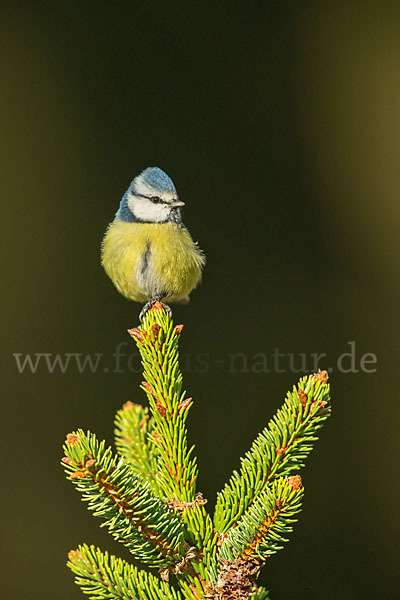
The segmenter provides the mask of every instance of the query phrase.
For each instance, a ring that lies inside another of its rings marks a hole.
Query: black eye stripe
[[[159,197],[157,196],[150,196],[142,194],[135,192],[134,195],[138,197],[144,198],[156,204],[161,203],[167,203]]]
[[[152,203],[157,204],[163,204],[168,206],[171,203],[162,199],[158,196],[150,196],[134,192],[134,195],[151,201]],[[171,202],[175,202],[176,200],[175,198],[171,200]]]

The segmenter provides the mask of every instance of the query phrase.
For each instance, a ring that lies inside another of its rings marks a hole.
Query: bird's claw
[[[156,297],[147,302],[143,307],[139,315],[139,320],[141,324],[143,322],[142,321],[147,312],[153,307],[156,302],[158,302],[162,305],[163,309],[167,312],[170,317],[172,317],[172,311],[170,307],[162,302],[160,297]]]

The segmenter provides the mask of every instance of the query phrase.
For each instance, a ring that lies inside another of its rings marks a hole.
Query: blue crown
[[[172,181],[168,175],[158,167],[149,167],[144,170],[139,176],[141,180],[162,193],[167,193],[171,194],[176,195],[176,190],[174,185]],[[135,185],[135,179],[132,184]]]

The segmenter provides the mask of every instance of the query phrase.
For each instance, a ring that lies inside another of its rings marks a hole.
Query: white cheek
[[[162,204],[156,204],[144,198],[130,196],[128,199],[128,204],[135,217],[143,221],[158,222],[167,220],[170,212],[170,208]]]

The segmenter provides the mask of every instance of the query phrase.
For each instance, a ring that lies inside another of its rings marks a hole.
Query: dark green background
[[[119,343],[127,340],[129,354],[135,350],[125,331],[136,324],[139,308],[116,293],[99,265],[99,247],[103,232],[130,180],[145,166],[160,165],[173,179],[184,202],[184,220],[208,256],[203,285],[193,294],[191,306],[174,308],[175,320],[186,323],[181,349],[194,360],[198,353],[209,353],[211,364],[207,372],[187,371],[184,383],[195,401],[189,420],[191,442],[196,444],[200,470],[199,486],[212,507],[216,493],[298,376],[294,373],[229,372],[225,363],[212,363],[232,353],[257,354],[326,352],[326,368],[355,341],[357,362],[364,353],[377,354],[377,373],[332,373],[333,414],[302,474],[306,492],[304,510],[286,549],[272,559],[261,575],[274,600],[397,599],[398,539],[398,363],[400,135],[400,11],[396,2],[87,2],[3,4],[1,19],[1,168],[3,293],[2,458],[3,542],[1,592],[6,598],[68,600],[82,597],[65,565],[67,551],[84,540],[127,557],[85,509],[58,465],[64,434],[81,425],[112,442],[114,414],[125,400],[143,401],[137,373],[78,373],[75,368],[49,374],[42,365],[35,374],[19,374],[12,353],[103,353],[112,370],[112,354]]]

